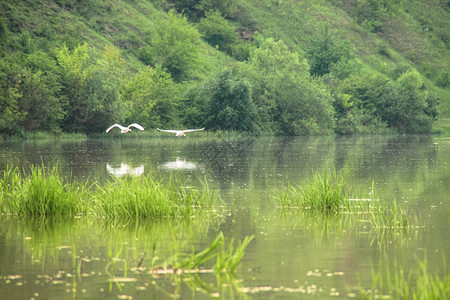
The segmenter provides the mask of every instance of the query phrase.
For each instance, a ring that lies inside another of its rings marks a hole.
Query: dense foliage
[[[25,0],[18,3],[0,1],[0,135],[10,135],[36,131],[93,133],[102,131],[113,123],[138,122],[147,128],[205,126],[211,130],[230,130],[264,134],[298,135],[309,134],[349,134],[382,132],[431,133],[441,103],[441,116],[448,117],[450,36],[448,32],[450,3],[443,1],[388,1],[368,0],[352,1],[226,0],[155,1],[48,0],[38,2]],[[436,15],[418,16],[425,5]],[[410,17],[411,26],[401,20],[406,16]],[[409,34],[413,39],[407,42],[403,34]]]

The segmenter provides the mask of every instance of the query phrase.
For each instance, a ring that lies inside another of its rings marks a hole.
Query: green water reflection
[[[274,298],[297,299],[306,294],[314,295],[320,299],[337,297],[359,297],[359,291],[371,289],[373,282],[372,270],[397,264],[408,270],[417,267],[417,257],[426,257],[430,274],[443,275],[443,259],[450,251],[449,229],[450,185],[450,139],[430,136],[368,137],[233,138],[221,139],[188,138],[184,139],[166,138],[138,140],[90,140],[78,142],[5,142],[1,145],[0,170],[5,170],[7,165],[26,167],[31,164],[57,165],[68,177],[102,183],[115,176],[150,174],[156,177],[176,177],[186,186],[196,186],[206,179],[212,189],[218,189],[222,199],[217,209],[220,216],[187,222],[108,222],[102,219],[82,218],[70,220],[22,220],[9,216],[0,216],[0,293],[16,299],[64,299],[73,298],[136,299],[252,298],[261,299]],[[363,215],[341,214],[326,216],[277,208],[273,191],[289,184],[300,184],[310,178],[314,172],[322,172],[325,168],[336,169],[356,195],[374,195],[388,202],[396,201],[413,215],[413,227],[400,230],[375,229],[368,225]],[[154,276],[151,272],[152,265],[162,264],[176,254],[202,250],[214,240],[218,232],[223,232],[227,239],[242,240],[248,236],[255,235],[246,252],[239,272],[232,276],[217,276],[213,273]],[[144,253],[147,253],[140,269],[136,268]]]

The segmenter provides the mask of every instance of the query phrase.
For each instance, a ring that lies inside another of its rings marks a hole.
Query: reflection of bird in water
[[[131,128],[129,127],[134,127],[142,131],[144,131],[144,128],[140,125],[136,123],[134,123],[126,127],[125,127],[119,124],[115,124],[110,127],[106,130],[106,133],[108,133],[112,128],[117,127],[121,129],[121,133],[126,133],[131,131]]]
[[[173,133],[175,133],[177,137],[186,136],[185,132],[186,133],[189,132],[202,131],[206,128],[197,129],[179,130],[165,130],[157,128],[157,130],[164,132]]]
[[[167,162],[163,164],[160,165],[160,168],[163,168],[172,170],[191,169],[195,169],[197,166],[197,164],[192,162],[188,162],[184,159],[178,158],[176,158],[176,161],[172,162]]]
[[[117,168],[112,167],[108,162],[107,164],[107,171],[111,174],[117,177],[121,177],[125,175],[132,175],[139,176],[143,174],[144,172],[144,165],[134,168],[128,164],[122,163],[121,162],[121,166]]]

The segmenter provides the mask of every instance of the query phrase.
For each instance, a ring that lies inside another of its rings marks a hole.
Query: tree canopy
[[[315,3],[290,1],[256,0],[124,1],[40,1],[23,0],[15,5],[7,1],[0,4],[0,135],[12,135],[35,131],[100,133],[112,123],[138,122],[148,128],[206,126],[211,130],[229,130],[261,134],[296,135],[321,134],[351,134],[385,132],[412,133],[430,133],[440,111],[446,118],[450,112],[448,70],[450,63],[442,58],[449,54],[450,36],[446,30],[448,12],[432,5],[429,1],[421,2],[360,0],[351,5],[349,1],[322,0]],[[442,17],[416,18],[416,11],[425,6]],[[411,26],[402,19],[410,15]],[[404,34],[411,35],[411,40],[404,40]]]

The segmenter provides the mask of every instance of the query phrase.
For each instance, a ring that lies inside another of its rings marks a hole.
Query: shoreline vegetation
[[[119,132],[104,134],[106,133],[93,133],[89,134],[81,133],[69,133],[57,132],[59,133],[41,131],[33,132],[28,132],[24,134],[8,135],[0,135],[0,141],[38,141],[47,140],[78,141],[84,141],[92,138],[95,139],[126,139],[149,138],[174,138],[174,136],[158,132],[159,131],[149,129],[143,132],[131,132],[126,134],[122,134]],[[211,131],[206,130],[200,134],[190,135],[190,139],[208,138],[249,137],[271,137],[276,135],[268,133],[258,135],[254,133],[223,130]],[[445,125],[431,133],[422,135],[441,136],[449,136],[450,132]],[[391,132],[389,133],[380,133],[380,135],[389,136],[402,136],[398,133]],[[361,133],[356,136],[368,136],[372,134],[365,134]],[[328,134],[331,136],[341,136],[334,134]],[[277,135],[281,137],[288,137],[281,135]]]

